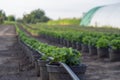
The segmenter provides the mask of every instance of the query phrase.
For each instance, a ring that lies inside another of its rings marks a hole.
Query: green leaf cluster
[[[106,28],[102,28],[88,27],[84,27],[73,25],[68,25],[70,26],[66,25],[67,26],[63,25],[65,26],[61,25],[54,25],[38,24],[33,24],[29,25],[31,26],[29,27],[24,27],[29,29],[29,30],[27,31],[32,32],[32,31],[34,27],[35,29],[35,31],[38,32],[38,35],[43,35],[51,37],[53,37],[53,39],[64,39],[68,41],[75,42],[83,43],[83,44],[99,47],[109,47],[111,43],[111,41],[114,39],[118,39],[116,38],[120,39],[120,29]],[[32,28],[30,31],[30,28],[31,27]],[[104,39],[101,39],[102,38]]]
[[[46,44],[40,42],[33,38],[29,37],[22,31],[17,27],[17,24],[16,26],[16,30],[19,35],[20,39],[26,44],[32,48],[38,51],[43,54],[42,59],[47,60],[49,56],[50,57],[51,57],[54,59],[50,62],[63,62],[71,66],[75,65],[79,65],[81,61],[81,56],[80,52],[71,48],[64,48],[66,47],[61,48],[54,46],[53,46]]]
[[[96,46],[98,47],[96,48],[108,48],[109,46],[109,40],[104,38],[100,38],[97,42]]]
[[[116,50],[120,49],[120,39],[113,39],[110,44],[110,45],[112,48],[112,49]]]

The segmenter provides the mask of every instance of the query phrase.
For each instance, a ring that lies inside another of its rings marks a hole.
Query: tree
[[[15,19],[14,15],[9,15],[7,18],[8,21],[15,21]]]
[[[6,18],[6,16],[4,12],[2,11],[4,10],[0,10],[0,24],[2,24]]]
[[[46,22],[50,20],[48,17],[44,16],[42,16],[41,19],[41,21]]]
[[[48,22],[46,21],[50,20],[46,15],[45,17],[45,12],[43,10],[39,9],[33,11],[29,14],[27,14],[23,16],[23,21],[27,23],[33,23],[44,22]]]
[[[27,14],[23,16],[23,21],[26,23],[31,23],[31,18],[29,14]]]
[[[23,23],[23,20],[20,18],[19,18],[15,20],[19,23]]]

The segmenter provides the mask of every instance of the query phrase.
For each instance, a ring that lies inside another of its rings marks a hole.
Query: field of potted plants
[[[38,52],[41,56],[39,56],[39,59],[38,57],[36,61],[35,59],[35,66],[38,66],[35,68],[39,68],[41,69],[36,69],[40,72],[39,76],[40,75],[41,80],[58,80],[58,76],[59,78],[59,80],[71,80],[71,78],[67,72],[59,63],[61,62],[67,64],[73,71],[74,72],[76,73],[81,80],[84,80],[84,76],[86,71],[86,65],[82,64],[81,59],[81,54],[80,52],[76,50],[71,48],[67,48],[65,47],[61,48],[54,46],[49,45],[44,43],[42,43],[39,41],[26,35],[24,32],[19,29],[17,25],[16,24],[16,29],[19,36],[19,38],[24,44],[24,45],[29,47],[33,49],[32,51],[34,52],[34,50]],[[33,55],[30,54],[35,54],[33,53],[29,54],[29,50],[27,54],[32,56],[29,57],[33,57]],[[60,71],[58,70],[56,73],[56,69],[61,69],[60,70]],[[60,76],[63,75],[62,77]],[[37,60],[37,64],[36,62]]]
[[[117,40],[118,43],[120,40],[120,29],[106,28],[102,28],[88,27],[72,26],[61,26],[57,25],[55,26],[51,26],[39,24],[34,24],[30,25],[26,25],[25,29],[28,26],[33,28],[37,28],[38,35],[48,39],[49,40],[56,43],[63,45],[67,47],[71,47],[75,49],[79,50],[86,53],[86,52],[90,54],[88,55],[97,55],[99,59],[100,58],[106,58],[106,57],[110,59],[111,59],[111,50],[113,47],[111,46],[117,47],[117,49],[120,49],[118,46],[120,46],[120,44],[114,45],[116,44],[113,44],[114,39],[118,39]],[[115,55],[119,55],[120,54],[118,50],[117,53],[119,53]],[[115,58],[115,61],[119,59]],[[27,30],[30,31],[32,30]]]

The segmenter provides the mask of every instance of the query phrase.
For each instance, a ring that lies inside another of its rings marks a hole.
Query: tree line
[[[2,10],[0,10],[0,24],[2,24],[5,20],[8,21],[15,21],[15,19],[14,15],[12,15],[6,16],[5,12]]]
[[[28,14],[25,14],[24,13],[23,18],[19,19],[21,18],[17,19],[16,19],[14,15],[12,15],[6,16],[5,12],[2,10],[0,10],[0,24],[1,24],[5,21],[15,21],[25,23],[33,23],[46,22],[50,20],[50,18],[46,16],[44,10],[38,9],[32,11]]]

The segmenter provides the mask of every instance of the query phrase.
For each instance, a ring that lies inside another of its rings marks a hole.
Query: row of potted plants
[[[120,38],[119,29],[118,30],[114,29],[112,30],[104,28],[103,29],[99,28],[80,28],[82,30],[78,30],[77,32],[76,28],[71,28],[70,26],[70,29],[65,27],[64,28],[62,27],[58,27],[54,26],[52,27],[44,26],[40,26],[40,30],[39,31],[40,37],[46,38],[47,39],[53,42],[58,43],[64,45],[68,47],[72,47],[76,49],[81,50],[82,48],[82,52],[89,52],[90,55],[97,55],[98,53],[98,57],[110,57],[111,62],[112,61],[116,60],[120,60],[120,58],[118,57],[120,53],[119,48],[120,50],[119,46],[120,46],[119,42]],[[115,52],[114,55],[116,54],[116,57],[111,57],[111,51],[112,49],[112,53],[117,51],[117,55]],[[113,46],[117,48],[116,49],[114,48],[113,47]],[[99,29],[101,30],[99,31],[98,29]],[[67,29],[69,30],[64,30]],[[84,30],[87,29],[89,30]],[[98,32],[96,32],[97,30]],[[113,43],[114,41],[114,45]],[[71,30],[72,29],[74,30]],[[106,33],[107,32],[109,33]],[[116,51],[113,51],[114,50]]]
[[[87,38],[87,37],[82,40],[86,39],[86,41],[89,41],[87,42],[86,43],[87,48],[88,46],[88,51],[90,55],[98,55],[99,58],[104,57],[109,57],[111,61],[118,61],[119,60],[120,62],[120,57],[118,57],[120,54],[120,41],[119,37],[113,38],[114,39],[109,39],[103,36],[99,38],[89,37]]]
[[[95,51],[90,50],[92,49],[88,50],[90,48],[107,48],[107,50],[104,51],[106,51],[106,55],[104,54],[102,53],[104,52],[99,52],[102,50],[98,49],[98,57],[105,57],[103,56],[108,57],[109,55],[108,48],[111,47],[114,46],[111,43],[111,41],[116,39],[119,40],[120,36],[119,34],[104,33],[100,32],[89,32],[91,31],[87,32],[86,31],[76,32],[72,31],[74,32],[69,31],[71,32],[67,31],[66,32],[62,31],[55,31],[45,30],[41,30],[40,32],[40,36],[54,42],[62,44],[68,47],[72,47],[79,50],[80,48],[80,43],[82,46],[82,51],[84,52],[88,52],[91,54],[89,55],[96,54],[97,54],[97,50],[95,49],[93,50]],[[117,45],[119,45],[118,43]]]
[[[62,37],[67,38],[67,35],[69,39],[75,39],[73,38],[69,38],[69,35],[78,35],[79,36],[81,34],[84,36],[82,33],[84,32],[85,35],[85,33],[90,34],[95,36],[98,35],[96,36],[104,34],[107,35],[115,34],[118,35],[120,34],[120,29],[108,28],[103,28],[89,27],[83,27],[71,25],[67,26],[61,26],[59,25],[51,26],[39,24],[34,24],[26,25],[28,24],[24,25],[23,25],[26,30],[28,30],[28,32],[30,32],[34,34],[35,33],[40,34],[44,33],[43,34],[51,35],[55,37]],[[91,34],[91,32],[93,32],[96,34]]]
[[[85,31],[90,32],[88,31],[97,32],[111,33],[115,33],[119,34],[120,33],[120,29],[116,28],[110,28],[103,26],[105,27],[86,27],[88,26],[84,27],[77,25],[78,26],[74,25],[49,25],[43,24],[39,23],[41,24],[37,23],[39,24],[27,24],[25,25],[27,29],[28,27],[30,31],[30,28],[33,28],[31,30],[37,29],[39,32],[39,30],[43,30],[44,28],[44,30],[57,31],[72,31],[70,32],[74,31],[78,32],[81,31]]]
[[[37,62],[36,65],[37,71],[39,71],[38,66],[40,66],[40,70],[41,80],[48,80],[48,73],[49,71],[49,80],[58,80],[57,76],[58,77],[59,77],[59,80],[70,80],[70,76],[66,77],[65,75],[68,75],[64,68],[60,66],[62,65],[59,64],[59,62],[67,63],[66,64],[71,67],[72,70],[74,70],[74,72],[78,75],[81,80],[83,80],[83,76],[80,75],[84,75],[86,70],[86,66],[81,64],[81,56],[80,52],[76,50],[71,48],[67,48],[65,47],[61,48],[54,46],[49,45],[44,43],[42,43],[33,38],[31,38],[28,36],[22,31],[17,27],[17,26],[16,24],[16,28],[18,35],[19,33],[19,37],[25,44],[26,45],[31,48],[39,52],[39,54],[43,55],[37,60],[35,61]],[[61,76],[56,75],[56,69],[58,70],[59,67],[60,71],[57,71],[58,74],[59,72],[59,74],[64,76],[61,78],[60,77]],[[51,56],[52,58],[52,60],[48,60]],[[80,71],[75,71],[77,69]],[[48,67],[48,72],[47,71],[46,67],[47,69]],[[64,75],[64,71],[66,74]],[[50,64],[48,64],[49,61]],[[46,66],[47,63],[47,67]],[[53,73],[54,71],[54,75]]]

